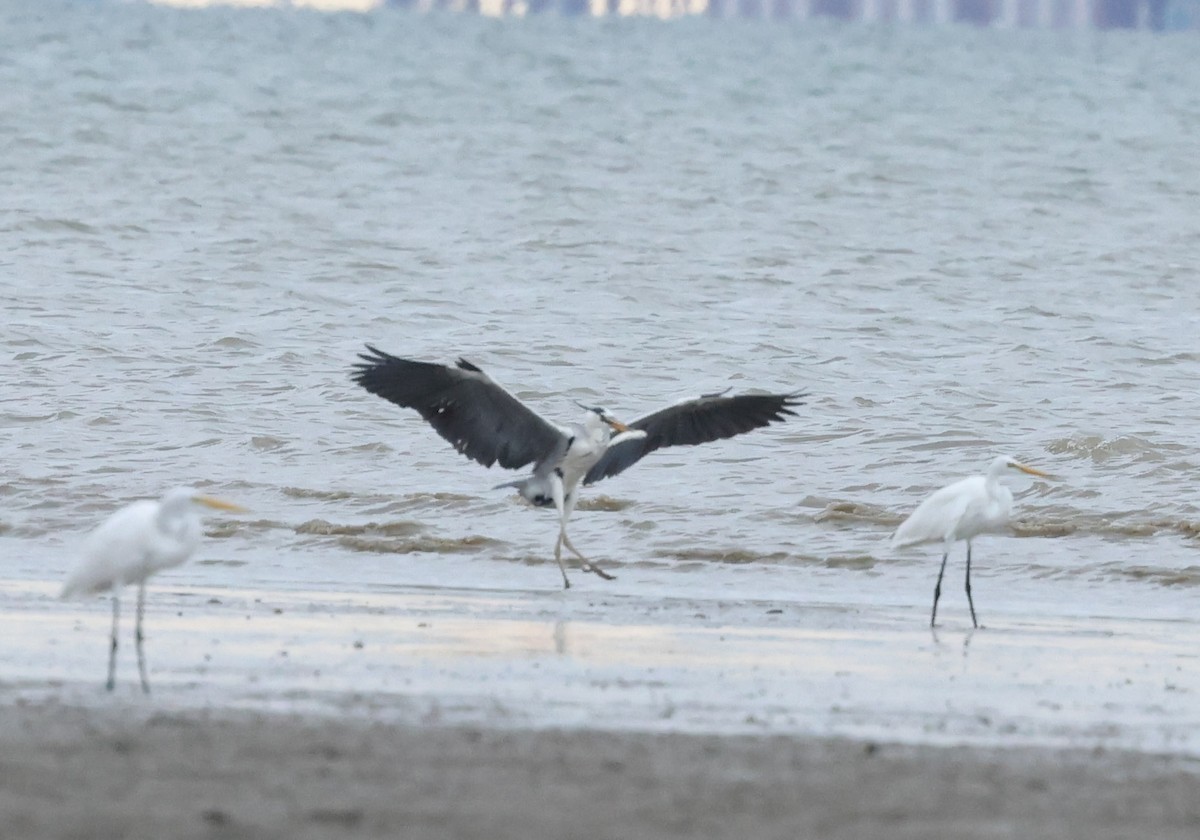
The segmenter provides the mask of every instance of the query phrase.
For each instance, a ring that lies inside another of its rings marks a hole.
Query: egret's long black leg
[[[941,586],[949,551],[944,552],[935,588],[930,624],[931,627],[935,626],[937,607],[941,592]]]
[[[114,585],[112,600],[112,625],[110,645],[110,654],[106,687],[109,692],[113,691],[115,686],[115,678],[116,658],[118,646],[119,612],[119,598],[117,590]]]
[[[970,578],[971,564],[971,546],[968,541],[967,550],[966,575],[966,582],[965,587],[974,628],[978,628],[978,623],[976,619],[976,613],[973,603]]]
[[[581,560],[583,570],[587,572],[591,572],[606,580],[615,580],[614,576],[606,572],[595,565],[579,551],[574,546],[563,531],[563,539],[567,548],[577,556]]]
[[[145,580],[139,584],[137,603],[135,630],[135,640],[139,673],[142,688],[145,695],[150,693],[144,648],[143,622],[145,601]]]

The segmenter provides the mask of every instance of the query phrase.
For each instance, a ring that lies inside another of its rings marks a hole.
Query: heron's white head
[[[1042,478],[1052,478],[1049,474],[1021,462],[1010,456],[1001,456],[994,458],[989,467],[988,472],[989,477],[997,478],[1011,471],[1015,471]]]
[[[577,403],[585,412],[585,425],[592,429],[606,426],[614,432],[618,433],[628,431],[629,427],[615,418],[605,409],[601,407],[590,407]]]

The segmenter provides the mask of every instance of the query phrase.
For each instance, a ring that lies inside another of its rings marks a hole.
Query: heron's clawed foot
[[[585,572],[590,572],[605,580],[616,580],[615,576],[594,565],[589,562],[585,562],[582,567]]]
[[[616,580],[614,576],[599,568],[586,562],[581,564],[581,571],[593,573],[605,580]],[[571,584],[568,578],[564,575],[563,581],[564,585],[564,589],[571,589]]]
[[[564,545],[580,560],[582,571],[593,573],[605,580],[614,580],[615,577],[596,566],[577,549],[570,540],[564,531],[560,533],[559,542],[559,546]]]

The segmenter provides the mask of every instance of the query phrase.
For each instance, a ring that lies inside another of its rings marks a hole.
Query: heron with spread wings
[[[368,391],[402,407],[414,409],[460,453],[485,466],[519,469],[532,465],[532,474],[498,486],[515,488],[523,498],[535,506],[556,508],[560,528],[554,551],[566,588],[571,587],[561,553],[564,546],[580,560],[583,570],[611,580],[612,576],[586,558],[570,541],[566,526],[577,502],[579,488],[619,474],[656,449],[671,446],[695,445],[733,437],[787,419],[802,402],[803,393],[774,394],[706,395],[656,411],[625,426],[602,407],[585,407],[580,422],[563,426],[545,420],[467,360],[461,359],[453,366],[399,358],[368,345],[354,369],[353,380]]]

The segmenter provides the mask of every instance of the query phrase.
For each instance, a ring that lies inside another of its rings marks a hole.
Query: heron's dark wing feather
[[[370,354],[360,354],[361,361],[354,366],[353,380],[368,391],[398,405],[415,410],[461,453],[487,467],[497,463],[503,468],[517,469],[555,455],[565,444],[563,432],[530,409],[469,362],[460,359],[456,367],[399,358],[367,345]]]
[[[803,393],[787,394],[749,394],[733,396],[709,395],[677,404],[648,415],[629,424],[630,429],[645,431],[645,437],[616,438],[605,453],[585,476],[584,483],[591,484],[624,471],[646,455],[662,447],[700,444],[736,436],[795,415],[792,409],[802,404]]]
[[[646,446],[647,440],[641,433],[629,438],[626,432],[614,437],[601,457],[593,466],[584,477],[585,486],[622,472],[642,458],[647,452]]]

